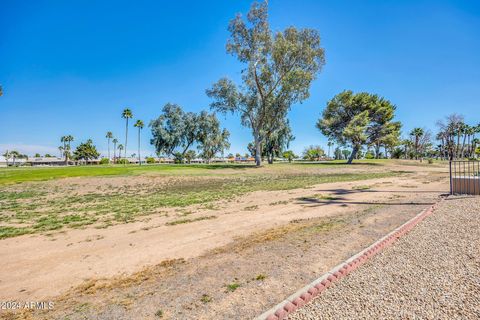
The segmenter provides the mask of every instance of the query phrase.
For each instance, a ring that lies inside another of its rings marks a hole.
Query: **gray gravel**
[[[453,197],[444,201],[435,213],[416,226],[412,231],[345,278],[341,279],[336,286],[327,290],[315,299],[289,316],[289,320],[300,319],[480,319],[480,197]]]

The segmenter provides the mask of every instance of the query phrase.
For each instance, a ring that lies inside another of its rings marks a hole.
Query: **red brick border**
[[[385,248],[389,246],[395,241],[407,233],[428,216],[432,214],[444,197],[439,202],[423,210],[417,215],[368,247],[335,267],[331,270],[298,291],[261,315],[255,320],[280,320],[285,319],[288,315],[304,305],[330,287],[332,283],[336,282],[356,269],[372,257],[380,252]]]

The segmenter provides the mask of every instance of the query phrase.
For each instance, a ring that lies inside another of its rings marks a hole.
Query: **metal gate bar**
[[[480,195],[480,162],[475,160],[456,160],[454,161],[450,161],[449,165],[450,185],[450,194],[461,194]]]

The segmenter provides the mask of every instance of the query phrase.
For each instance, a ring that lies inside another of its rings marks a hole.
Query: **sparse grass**
[[[248,206],[243,209],[245,211],[254,211],[258,209],[260,207],[257,205],[251,205],[253,206]]]
[[[155,316],[159,318],[162,318],[164,313],[163,314],[163,310],[162,309],[158,309],[155,313]]]
[[[251,165],[237,164],[221,164],[199,165],[195,164],[191,165],[182,165],[158,164],[156,165],[146,165],[142,166],[132,165],[113,165],[91,166],[48,167],[32,167],[4,168],[0,169],[0,185],[24,182],[29,181],[44,181],[48,180],[72,177],[116,176],[121,176],[136,175],[151,172],[174,174],[187,174],[203,172],[211,170],[228,168],[233,169],[243,169],[251,167]]]
[[[309,187],[316,184],[346,181],[353,181],[398,176],[402,172],[359,172],[347,173],[323,172],[321,167],[332,168],[336,164],[303,164],[297,165],[280,164],[258,169],[247,165],[177,165],[131,166],[102,166],[47,168],[14,168],[0,169],[0,239],[33,233],[57,232],[65,228],[83,228],[92,224],[95,228],[106,228],[115,224],[132,222],[143,216],[162,213],[161,208],[180,208],[182,217],[193,212],[188,206],[199,205],[201,209],[216,210],[215,201],[232,199],[254,191],[265,191],[286,190]],[[104,176],[106,180],[118,175],[146,175],[150,177],[161,176],[163,184],[149,184],[148,180],[139,179],[140,183],[124,186],[105,183],[102,192],[91,191],[83,194],[78,192],[76,182],[69,181],[64,186],[52,185],[36,181],[34,186],[22,181],[34,181],[72,177]],[[182,219],[173,221],[169,225],[194,222],[198,219]],[[287,204],[289,201],[277,201],[269,205]],[[244,208],[246,210],[255,210],[259,207],[255,205]],[[10,183],[18,183],[12,192]]]
[[[371,187],[367,185],[360,185],[356,186],[353,186],[352,189],[355,190],[366,190],[371,189]]]
[[[232,283],[226,285],[227,291],[228,292],[233,292],[241,286],[240,284],[236,282],[232,282]]]
[[[297,200],[304,201],[319,200],[323,200],[330,201],[337,200],[340,198],[330,195],[318,194],[314,194],[314,195],[307,197],[301,197],[297,198]]]
[[[285,205],[289,203],[289,201],[277,201],[275,202],[269,203],[270,206],[283,205]]]
[[[202,302],[205,304],[211,302],[212,300],[212,299],[209,295],[205,294],[203,294],[200,300]]]
[[[19,227],[1,226],[0,227],[0,239],[1,239],[18,236],[26,234],[29,234],[34,232],[34,230],[30,228]]]
[[[336,200],[339,198],[331,195],[320,194],[316,194],[313,196],[317,199],[322,200]]]
[[[203,217],[200,217],[192,219],[183,219],[171,221],[166,223],[167,226],[172,226],[180,224],[184,224],[198,221],[214,219],[218,217],[215,216],[207,216]]]
[[[256,276],[255,279],[255,280],[259,281],[263,281],[265,280],[267,276],[263,274],[260,274]]]

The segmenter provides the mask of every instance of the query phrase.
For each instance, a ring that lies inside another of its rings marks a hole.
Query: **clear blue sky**
[[[4,89],[4,96],[0,98],[0,151],[14,147],[30,154],[50,152],[57,153],[60,135],[72,134],[77,142],[92,138],[101,151],[106,150],[105,131],[110,130],[123,142],[124,122],[120,115],[123,107],[131,107],[135,116],[147,123],[158,115],[166,102],[178,103],[190,112],[208,108],[210,102],[204,90],[223,75],[238,79],[241,66],[225,52],[228,22],[239,12],[247,13],[251,2],[245,0],[189,1],[14,1],[3,0],[0,12],[0,83]],[[289,115],[295,139],[290,148],[300,153],[307,144],[325,144],[326,140],[314,126],[328,99],[342,90],[367,91],[383,95],[398,106],[397,117],[404,125],[404,133],[417,126],[435,129],[435,121],[453,112],[464,114],[470,123],[480,122],[480,1],[396,0],[360,1],[302,1],[270,0],[270,18],[272,29],[277,31],[291,25],[319,29],[326,52],[326,66],[311,88],[311,97],[301,105],[295,105]],[[221,117],[223,123],[231,132],[231,151],[244,153],[251,138],[249,129],[242,128],[237,117]],[[148,128],[144,129],[142,149],[149,154],[154,150],[149,144],[150,133]],[[131,129],[129,154],[136,148],[135,135]]]

